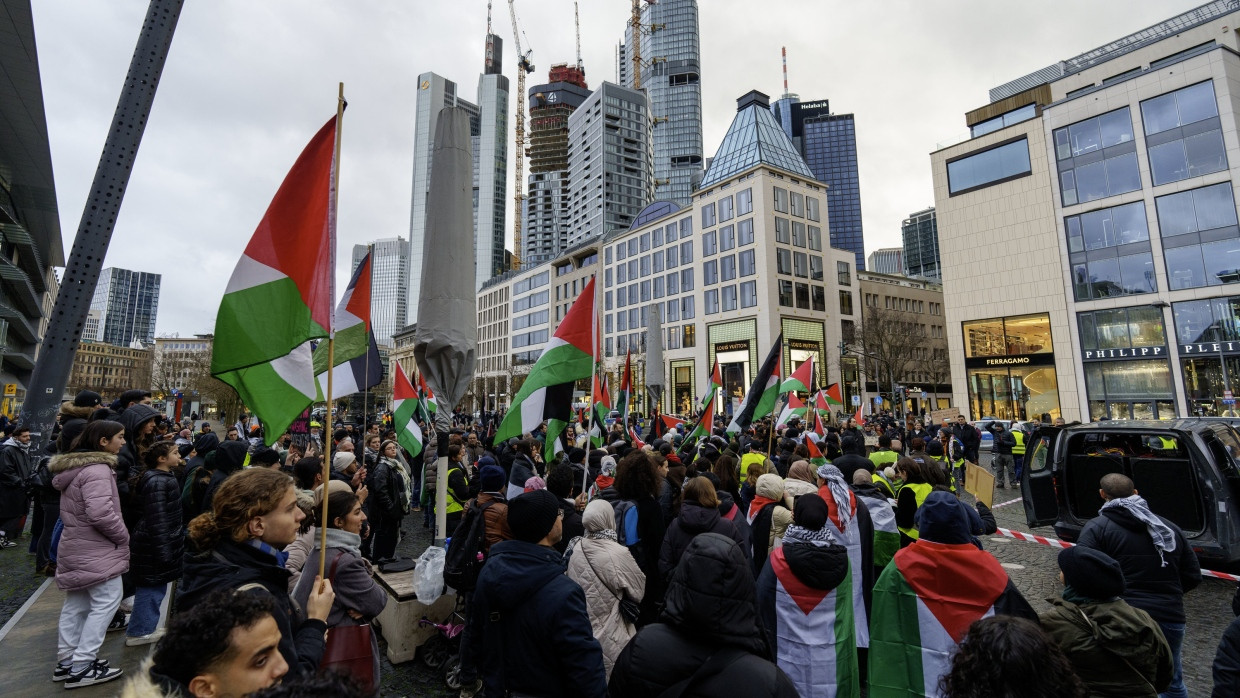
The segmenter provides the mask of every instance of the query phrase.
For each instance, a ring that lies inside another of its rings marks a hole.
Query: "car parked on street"
[[[1011,421],[991,418],[984,418],[969,423],[980,431],[981,437],[979,450],[989,451],[993,452],[993,434],[989,431],[987,427],[996,422],[1003,425],[1005,429],[1011,430]]]

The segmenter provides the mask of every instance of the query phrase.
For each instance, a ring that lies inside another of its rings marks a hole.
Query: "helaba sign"
[[[1123,359],[1156,358],[1166,356],[1167,350],[1163,345],[1154,347],[1148,347],[1113,349],[1091,350],[1083,350],[1083,360]]]
[[[1240,341],[1223,341],[1221,342],[1212,342],[1181,344],[1180,349],[1181,355],[1199,354],[1240,353]]]

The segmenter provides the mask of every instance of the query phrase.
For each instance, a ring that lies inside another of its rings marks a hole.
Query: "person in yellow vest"
[[[464,447],[458,443],[454,443],[449,446],[447,480],[447,496],[445,510],[446,519],[444,537],[451,537],[462,519],[465,506],[469,499],[469,483],[464,461],[465,457]]]
[[[892,449],[892,439],[886,435],[878,436],[878,449],[868,456],[873,463],[877,471],[895,463],[899,459],[899,455],[896,451]]]
[[[916,522],[916,511],[934,489],[922,469],[922,465],[912,458],[905,457],[898,460],[895,467],[898,474],[903,483],[897,493],[896,520],[897,527],[900,532],[901,547],[906,547],[919,538]]]
[[[767,455],[761,451],[762,446],[762,442],[757,439],[753,439],[749,441],[748,452],[741,456],[740,466],[739,480],[743,482],[747,480],[748,470],[750,465],[756,463],[760,464],[768,461]]]
[[[1015,440],[1015,444],[1012,448],[1012,453],[1015,469],[1015,486],[1019,488],[1023,470],[1023,463],[1026,450],[1026,443],[1027,435],[1024,430],[1024,424],[1018,422],[1014,422],[1011,427],[1011,433]]]

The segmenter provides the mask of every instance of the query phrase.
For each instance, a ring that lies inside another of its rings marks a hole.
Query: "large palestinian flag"
[[[1004,595],[1008,585],[1008,576],[992,555],[970,544],[949,545],[920,540],[896,553],[893,560],[880,575],[873,590],[869,669],[869,695],[878,698],[939,695],[937,685],[941,676],[949,671],[952,654],[972,622],[995,614],[997,601]]]
[[[782,332],[776,338],[765,360],[756,375],[754,381],[744,399],[739,410],[734,413],[733,419],[727,428],[728,433],[737,433],[746,431],[754,419],[759,419],[771,413],[777,400],[780,381],[780,363],[782,351]]]
[[[804,392],[808,394],[810,392],[814,374],[814,361],[812,355],[808,360],[804,361],[789,377],[787,380],[783,381],[779,389],[779,394],[784,394],[790,392]]]
[[[496,443],[532,431],[543,421],[547,422],[546,444],[556,442],[572,417],[572,399],[576,381],[591,378],[594,365],[592,351],[595,304],[595,286],[593,277],[569,310],[522,385],[495,436]]]
[[[332,378],[332,399],[354,394],[378,385],[382,379],[383,367],[371,326],[371,286],[372,254],[368,252],[356,269],[335,312],[334,319],[335,331]],[[325,399],[328,380],[328,342],[320,342],[313,354],[315,372],[318,381],[319,399]]]
[[[793,418],[802,417],[806,414],[806,409],[805,404],[794,394],[790,394],[785,406],[781,412],[776,425],[779,428],[787,425]]]
[[[412,457],[416,457],[423,449],[424,435],[418,423],[418,419],[421,411],[416,393],[399,362],[392,361],[394,369],[393,382],[393,426],[397,436],[397,441]]]
[[[776,547],[767,558],[775,577],[775,628],[770,628],[770,634],[775,637],[776,664],[787,674],[802,696],[821,696],[825,698],[856,698],[861,694],[854,626],[851,569],[835,589],[825,591],[807,586],[795,576],[784,556],[784,548]]]
[[[336,120],[335,116],[320,129],[299,156],[276,193],[231,276],[217,314],[210,374],[234,388],[244,404],[267,425],[266,440],[270,446],[317,397],[311,340],[327,337],[331,331],[336,218],[333,183]]]

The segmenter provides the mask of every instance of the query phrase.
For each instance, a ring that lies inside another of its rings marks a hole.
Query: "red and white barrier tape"
[[[1006,537],[1032,542],[1042,545],[1064,549],[1076,546],[1076,544],[1063,541],[1056,539],[998,527],[997,532]],[[1240,576],[1212,570],[1202,569],[1201,575],[1231,581],[1240,581]]]
[[[996,504],[991,507],[992,510],[1019,503],[1023,502],[1023,499],[1018,497],[1018,498],[1010,500]]]

